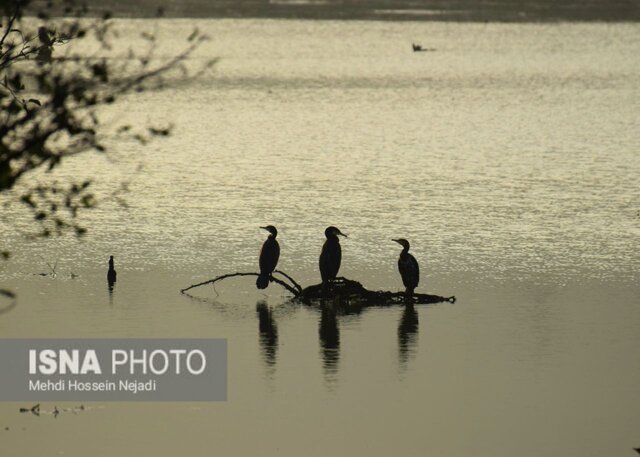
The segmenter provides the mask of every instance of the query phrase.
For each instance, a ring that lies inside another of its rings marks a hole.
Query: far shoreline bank
[[[407,3],[386,1],[348,2],[336,3],[332,0],[286,0],[229,2],[221,1],[188,0],[177,2],[142,0],[135,5],[126,0],[111,0],[108,6],[103,2],[87,0],[87,17],[100,17],[107,13],[114,18],[155,18],[160,17],[172,19],[186,18],[191,19],[283,19],[306,20],[352,20],[412,22],[525,23],[582,22],[640,22],[640,4],[619,0],[613,2],[595,1],[584,3],[570,1],[536,2],[509,0],[499,0],[489,3],[481,3],[465,0],[452,4],[431,0],[425,0]],[[46,9],[42,0],[36,0],[29,7],[28,16],[42,10],[55,17],[65,16],[61,9]]]

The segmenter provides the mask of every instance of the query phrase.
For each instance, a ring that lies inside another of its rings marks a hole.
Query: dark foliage
[[[116,103],[126,94],[162,88],[169,84],[198,77],[215,63],[215,58],[189,72],[184,62],[206,38],[197,29],[190,35],[179,53],[167,59],[156,57],[157,41],[153,34],[141,32],[145,46],[129,47],[126,59],[110,59],[106,57],[112,49],[112,43],[117,34],[110,13],[104,12],[98,16],[91,10],[91,18],[86,17],[90,10],[73,0],[32,1],[28,0],[3,0],[0,4],[0,183],[0,215],[11,205],[21,205],[32,218],[35,225],[34,236],[47,237],[70,231],[81,237],[87,230],[78,223],[77,217],[81,210],[95,207],[97,199],[91,191],[92,179],[57,183],[50,173],[70,157],[86,153],[109,154],[103,138],[108,127],[119,136],[129,137],[143,145],[154,137],[165,137],[171,133],[171,126],[106,125],[100,121],[100,108]],[[8,307],[0,309],[0,314],[15,306],[15,296],[10,290],[0,289],[0,299],[12,300]],[[123,183],[112,197],[120,203],[124,202],[120,194],[127,190],[127,183]],[[0,260],[7,260],[11,256],[4,246],[0,245]],[[90,43],[90,47],[70,46],[71,41],[75,44]],[[92,54],[76,49],[96,49]],[[38,179],[25,179],[34,174]]]
[[[206,37],[195,31],[189,38],[182,52],[168,60],[158,62],[154,55],[156,48],[155,36],[144,31],[143,37],[149,44],[142,49],[128,49],[128,59],[109,59],[103,56],[111,50],[115,33],[109,12],[99,18],[85,19],[86,8],[72,0],[31,3],[23,0],[11,0],[2,2],[2,26],[0,30],[0,195],[4,195],[4,206],[20,202],[30,212],[39,229],[38,235],[46,237],[70,229],[80,236],[87,231],[75,221],[79,210],[93,207],[97,200],[91,192],[91,181],[56,183],[40,179],[37,184],[22,183],[24,176],[36,170],[53,171],[67,158],[88,152],[103,154],[108,152],[101,135],[105,127],[100,121],[100,107],[114,103],[125,94],[159,88],[166,86],[168,74],[183,80],[196,77],[216,61],[205,62],[196,72],[189,72],[183,63]],[[144,145],[154,136],[170,135],[171,127],[146,127],[144,135],[128,124],[117,127],[118,134],[129,135]],[[92,55],[80,54],[66,44],[82,40],[95,44],[100,49]],[[20,182],[20,195],[7,195]],[[37,17],[23,17],[25,10]]]

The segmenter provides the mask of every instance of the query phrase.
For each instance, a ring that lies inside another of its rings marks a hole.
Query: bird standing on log
[[[339,229],[333,226],[329,226],[325,231],[326,240],[322,248],[319,260],[319,266],[323,284],[334,279],[335,279],[340,268],[341,260],[341,248],[338,235],[348,237],[339,230]]]
[[[256,285],[258,289],[264,289],[268,287],[271,276],[277,265],[279,259],[280,251],[279,243],[276,239],[278,233],[276,228],[271,225],[259,228],[269,231],[270,235],[264,243],[261,250],[259,259],[260,273],[256,281]]]
[[[415,289],[418,285],[419,281],[419,266],[417,261],[413,255],[409,253],[410,243],[405,239],[392,239],[403,247],[403,248],[398,261],[398,266],[401,277],[406,290],[406,295],[413,295]]]

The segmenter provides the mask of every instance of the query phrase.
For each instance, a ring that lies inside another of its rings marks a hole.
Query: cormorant
[[[346,237],[339,229],[333,226],[329,226],[325,231],[325,235],[327,239],[323,245],[319,260],[319,265],[322,281],[323,283],[335,279],[339,270],[341,262],[341,247],[339,242],[338,235]]]
[[[403,246],[403,248],[398,261],[398,266],[407,295],[413,295],[414,289],[418,286],[419,280],[419,266],[417,261],[413,255],[409,253],[410,243],[405,239],[392,239],[396,242]]]
[[[277,230],[274,226],[270,225],[261,228],[271,233],[264,243],[261,250],[259,259],[260,273],[256,281],[256,285],[258,289],[264,289],[268,287],[272,272],[274,271],[279,259],[280,251],[279,243],[276,239],[277,235]]]
[[[110,286],[112,286],[116,281],[116,271],[114,267],[114,257],[110,255],[109,261],[108,263],[109,267],[107,275],[107,279]]]

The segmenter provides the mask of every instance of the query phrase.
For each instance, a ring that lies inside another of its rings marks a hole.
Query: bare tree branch
[[[10,32],[11,32],[13,24],[17,18],[20,11],[20,7],[18,3],[16,3],[16,8],[15,6],[14,12],[8,23],[6,27],[6,29],[1,39],[0,40],[0,47],[3,45],[5,40]]]
[[[235,273],[231,273],[219,276],[209,280],[181,289],[181,293],[184,293],[189,290],[193,288],[209,284],[212,284],[216,282],[227,278],[241,276],[260,276],[260,273],[250,272],[237,272]],[[269,280],[280,285],[286,289],[290,292],[295,296],[299,296],[300,294],[295,288],[283,281],[279,279],[272,276]]]
[[[416,293],[408,295],[404,292],[378,291],[372,291],[365,288],[361,283],[341,277],[329,282],[313,285],[303,288],[292,278],[284,272],[277,270],[273,272],[281,274],[290,280],[294,285],[294,287],[274,277],[270,279],[286,288],[294,295],[294,301],[301,301],[306,304],[317,303],[322,303],[328,300],[338,300],[339,305],[346,307],[387,306],[406,304],[426,304],[443,302],[456,303],[456,296],[445,297],[437,295]],[[217,282],[227,278],[239,276],[257,276],[261,274],[252,272],[244,273],[237,272],[222,275],[207,281],[187,287],[181,290],[181,294],[196,287]]]
[[[277,273],[282,275],[286,277],[293,285],[298,291],[300,293],[302,293],[303,289],[293,278],[284,272],[280,270],[275,270],[274,273]]]

